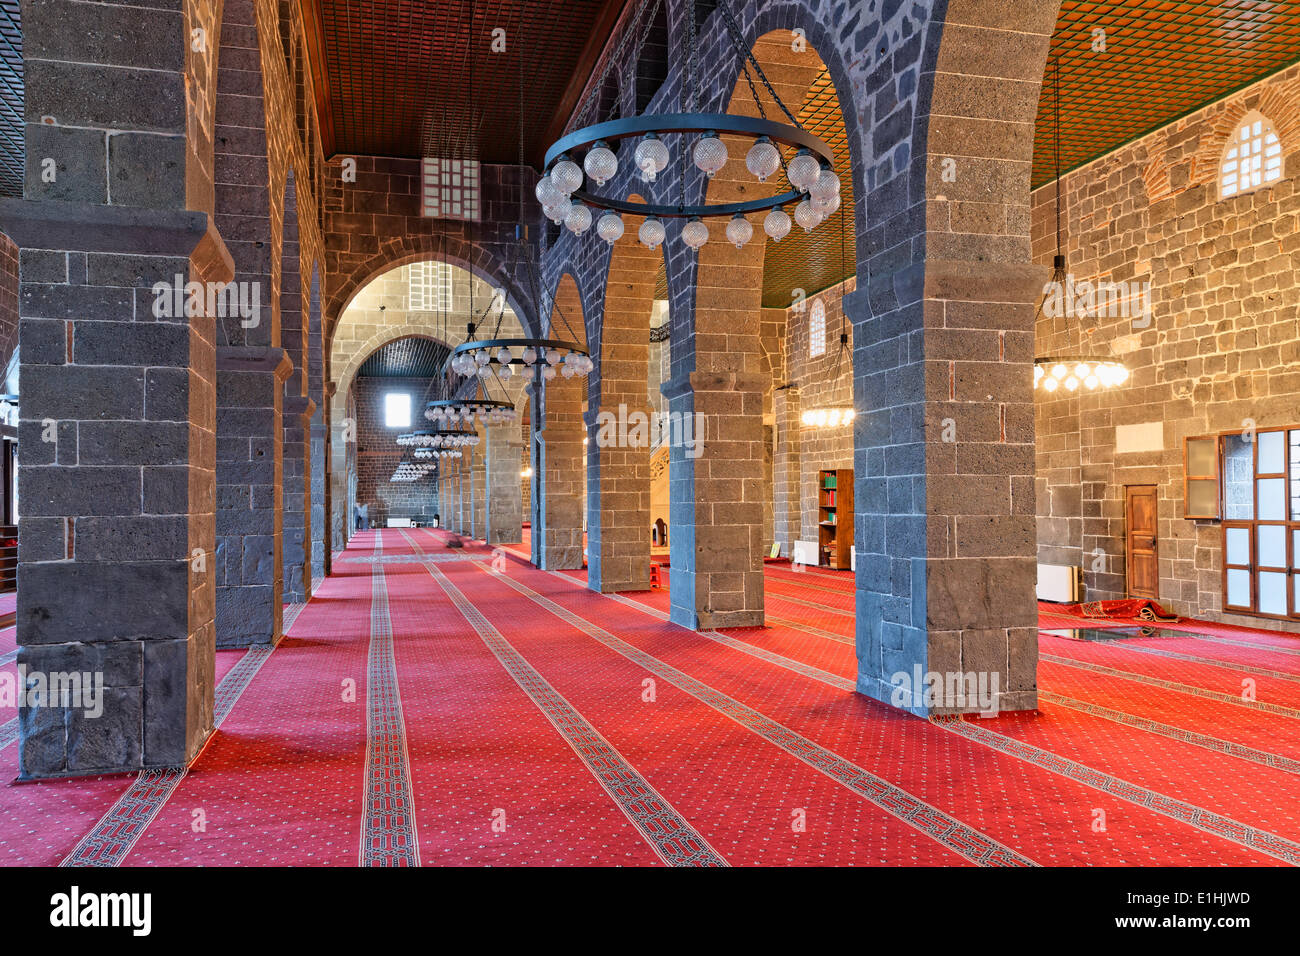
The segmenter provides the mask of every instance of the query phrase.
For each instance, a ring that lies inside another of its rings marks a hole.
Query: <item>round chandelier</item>
[[[854,408],[842,406],[827,406],[805,410],[801,416],[801,422],[805,427],[814,428],[833,428],[850,425],[853,421],[856,414]]]
[[[748,215],[765,213],[762,224],[766,236],[779,243],[796,223],[809,233],[840,207],[841,182],[834,170],[835,155],[823,140],[803,128],[782,101],[747,46],[727,0],[716,4],[761,116],[756,117],[697,111],[699,66],[693,1],[687,13],[686,59],[679,112],[633,116],[589,125],[564,136],[549,148],[535,194],[549,219],[581,237],[594,226],[597,236],[612,245],[625,234],[624,214],[645,217],[637,238],[652,250],[667,238],[663,219],[686,219],[681,234],[684,244],[697,251],[711,238],[705,219],[727,219],[726,238],[740,249],[755,235]],[[687,205],[684,200],[688,162],[710,180],[729,162],[728,148],[720,136],[725,133],[747,140],[746,169],[762,184],[783,168],[789,188],[770,196],[741,202]],[[614,148],[621,142],[636,141],[630,159],[644,184],[658,183],[675,159],[665,137],[676,137],[682,157],[678,180],[683,195],[678,203],[634,202],[597,194],[583,187],[586,178],[600,188],[613,179],[628,158],[626,146],[621,161]],[[758,80],[790,122],[770,121],[754,80]],[[636,62],[662,0],[657,0],[640,33],[639,44],[630,62]],[[623,40],[636,32],[648,0],[642,1]],[[611,57],[591,93],[602,88],[617,57]],[[784,164],[781,146],[794,155]],[[581,114],[588,112],[590,97]]]
[[[476,432],[451,429],[439,429],[412,432],[397,436],[396,443],[402,447],[437,449],[445,451],[466,447],[476,447],[480,441],[480,437]],[[459,457],[458,451],[454,457]]]
[[[1123,384],[1131,374],[1123,364],[1115,360],[1084,357],[1049,357],[1035,360],[1034,375],[1034,386],[1050,393],[1062,388],[1071,393],[1082,387],[1089,390],[1113,387]]]
[[[410,462],[404,461],[399,463],[389,482],[414,482],[428,476],[436,470],[436,463],[430,462]]]
[[[461,422],[470,423],[476,421],[482,425],[503,424],[511,424],[517,421],[517,413],[513,404],[507,401],[492,400],[485,398],[471,398],[469,399],[447,399],[428,402],[424,414],[427,419],[441,425],[455,426]]]
[[[586,375],[594,369],[594,363],[585,347],[574,342],[555,339],[521,338],[505,338],[484,340],[469,340],[455,347],[448,361],[448,367],[454,372],[466,377],[474,375],[485,381],[493,374],[504,380],[517,372],[522,376],[529,374],[540,375],[543,380],[550,381],[560,374],[567,378]],[[476,406],[485,404],[478,400],[470,400],[467,404]]]

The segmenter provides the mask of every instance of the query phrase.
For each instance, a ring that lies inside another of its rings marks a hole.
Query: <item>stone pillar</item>
[[[230,648],[277,642],[282,632],[283,601],[282,514],[282,478],[283,384],[293,368],[282,349],[264,346],[222,346],[217,353],[217,587],[216,603],[217,647]]]
[[[534,404],[540,408],[542,423],[536,477],[540,484],[536,493],[540,500],[538,524],[534,524],[533,533],[539,544],[539,567],[545,570],[581,569],[583,561],[583,488],[585,473],[582,441],[585,433],[582,411],[581,380],[557,377],[541,387],[533,386]]]
[[[311,597],[312,573],[309,551],[311,534],[312,494],[309,428],[316,404],[308,397],[292,395],[284,399],[283,415],[284,427],[283,464],[283,557],[284,601],[288,603],[304,603]]]
[[[454,529],[457,534],[465,536],[468,532],[468,487],[465,478],[465,458],[454,459],[453,482],[453,493],[455,504],[455,520]]]
[[[773,468],[774,540],[781,545],[781,556],[791,557],[794,542],[801,537],[801,503],[800,491],[802,478],[801,453],[801,405],[799,387],[792,385],[773,390],[773,409],[776,435]]]
[[[873,278],[871,289],[889,289],[889,308],[868,308],[865,289],[846,296],[845,307],[854,324],[855,378],[855,524],[858,691],[890,703],[895,673],[960,672],[997,676],[999,709],[1029,709],[1036,706],[1037,612],[1035,597],[1035,511],[1032,382],[1034,292],[1041,289],[1041,275],[1033,267],[929,260],[892,277]],[[882,365],[880,342],[888,336],[924,329],[924,355],[898,349],[896,365]],[[923,700],[903,704],[920,715],[932,712]]]
[[[214,322],[209,315],[186,317],[178,282],[222,283],[234,274],[230,256],[206,213],[67,202],[0,199],[0,228],[21,247],[21,466],[18,475],[22,514],[17,595],[18,665],[28,673],[89,672],[103,677],[102,714],[91,717],[79,703],[23,702],[19,709],[22,779],[185,765],[197,752],[213,728],[214,650],[213,598]],[[114,165],[109,174],[133,180]]]
[[[332,511],[328,448],[330,427],[328,398],[322,390],[313,388],[315,408],[309,423],[309,452],[311,519],[310,523],[311,535],[310,573],[314,582],[330,574],[331,564],[330,536],[328,525]]]
[[[475,429],[479,437],[479,444],[466,451],[466,459],[469,463],[471,490],[471,535],[474,539],[487,541],[487,513],[488,507],[486,498],[487,486],[486,463],[486,437],[482,426],[476,425]]]
[[[651,540],[649,407],[643,403],[634,405],[621,401],[608,410],[607,423],[612,417],[616,425],[602,427],[598,414],[588,413],[586,460],[588,464],[587,490],[589,574],[588,586],[603,593],[634,590],[648,590]],[[633,427],[642,415],[647,424],[643,435],[630,427],[626,436],[617,434],[617,409],[627,409],[627,422]],[[606,396],[609,385],[602,368],[601,393]]]
[[[670,449],[671,577],[671,617],[674,622],[696,629],[763,625],[764,615],[762,553],[765,493],[762,408],[768,377],[754,372],[690,372],[663,387],[673,418],[691,420],[694,431],[690,442],[674,442]]]
[[[523,507],[521,473],[523,469],[523,443],[518,425],[511,423],[488,426],[485,431],[486,513],[486,543],[494,545],[522,542]]]

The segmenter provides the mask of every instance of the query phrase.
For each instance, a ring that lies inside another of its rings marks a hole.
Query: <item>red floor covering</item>
[[[768,626],[703,635],[667,623],[668,590],[605,597],[585,590],[585,572],[543,573],[514,558],[499,573],[481,542],[453,552],[441,532],[389,530],[359,534],[281,643],[265,660],[198,759],[155,803],[153,817],[115,862],[125,865],[341,864],[406,865],[906,864],[1269,865],[1300,861],[1300,751],[1293,723],[1300,713],[1300,639],[1251,629],[1189,625],[1186,636],[1099,645],[1046,634],[1041,640],[1041,711],[952,724],[915,718],[854,693],[852,575],[767,566]],[[118,805],[134,775],[0,787],[0,863],[57,864]],[[236,684],[248,662],[242,652],[220,652],[217,679]],[[16,777],[18,745],[0,748],[0,775]],[[1081,626],[1046,607],[1043,627]],[[1245,678],[1255,681],[1255,705],[1240,699]]]

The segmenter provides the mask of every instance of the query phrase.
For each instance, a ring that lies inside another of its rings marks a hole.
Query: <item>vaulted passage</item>
[[[0,3],[0,862],[16,865],[1186,866],[1300,864],[1300,191],[1300,17],[1284,4],[945,0],[470,0],[440,3],[194,0],[181,4]]]

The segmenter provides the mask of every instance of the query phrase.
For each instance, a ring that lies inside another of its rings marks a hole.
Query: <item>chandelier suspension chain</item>
[[[724,21],[730,30],[735,46],[742,55],[742,64],[746,61],[752,64],[761,82],[776,104],[795,127],[803,129],[802,125],[786,106],[777,93],[750,48],[744,42],[744,36],[729,7],[727,0],[718,0],[718,9],[722,12]]]

